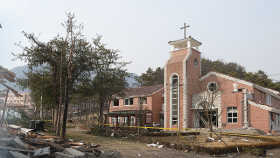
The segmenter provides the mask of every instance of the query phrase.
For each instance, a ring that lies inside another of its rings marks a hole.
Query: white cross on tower
[[[191,26],[187,25],[189,26],[186,26],[186,23],[184,23],[184,27],[179,28],[182,29],[184,29],[184,38],[186,38],[186,28]]]

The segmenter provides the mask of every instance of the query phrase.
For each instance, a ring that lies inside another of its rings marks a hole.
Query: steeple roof
[[[169,41],[168,44],[173,45],[174,45],[174,47],[179,49],[186,48],[187,48],[188,45],[187,44],[189,40],[191,43],[191,47],[194,47],[202,45],[202,43],[196,40],[190,36],[187,38],[173,41]]]

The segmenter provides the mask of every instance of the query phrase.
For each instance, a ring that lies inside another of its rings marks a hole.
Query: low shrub
[[[96,136],[103,135],[105,134],[103,133],[106,133],[105,129],[96,125],[94,126],[93,126],[90,128],[91,130],[89,133]]]

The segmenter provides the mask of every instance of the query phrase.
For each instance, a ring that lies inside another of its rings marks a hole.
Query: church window
[[[176,75],[175,74],[172,78],[172,87],[171,89],[172,93],[171,91],[172,97],[171,95],[172,99],[171,101],[172,101],[171,105],[172,103],[171,109],[172,107],[171,113],[172,111],[172,125],[176,125],[177,124],[178,112],[178,76]]]
[[[217,89],[217,84],[214,82],[210,82],[209,84],[208,82],[207,88],[209,92],[215,92]]]
[[[198,62],[196,58],[193,60],[194,65],[197,66],[198,64]]]
[[[237,123],[237,107],[229,107],[227,110],[227,122],[230,123]]]

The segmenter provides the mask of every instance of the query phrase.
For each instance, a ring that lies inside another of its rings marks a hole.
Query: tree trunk
[[[78,120],[76,121],[80,122],[80,102],[78,105]]]
[[[86,107],[85,109],[86,109],[86,122],[88,122],[88,114],[89,114],[89,110],[91,110],[89,109],[89,103],[87,104],[87,102],[85,102],[86,105],[85,106]],[[88,105],[88,106],[87,106]]]
[[[106,123],[107,125],[106,125],[106,133],[108,133],[108,129],[110,129],[108,128],[109,126],[108,124],[109,124],[109,107],[107,108]],[[110,105],[109,105],[110,106]]]
[[[60,67],[60,76],[59,74],[60,78],[60,86],[59,84],[60,88],[59,86],[60,90],[59,103],[58,107],[59,105],[58,112],[58,121],[56,127],[57,128],[56,132],[57,130],[56,135],[59,136],[60,136],[60,125],[61,115],[62,101],[63,97],[62,99],[63,87],[63,83],[62,68],[63,54],[64,46],[61,52]],[[62,39],[63,41],[63,38]]]
[[[103,101],[103,97],[102,86],[102,81],[100,85],[101,89],[100,87],[101,90],[99,98],[100,96],[100,113],[99,120],[100,122],[98,123],[103,124],[103,106],[104,108],[103,103],[104,105]]]
[[[55,131],[59,130],[57,128],[58,114],[58,105],[57,105],[54,110],[54,122],[53,127],[54,125]]]
[[[52,109],[51,112],[52,124],[53,126],[54,124],[54,109]]]
[[[58,112],[57,123],[56,127],[57,131],[56,129],[56,135],[59,136],[60,136],[60,127],[61,113],[61,107],[59,104]]]
[[[61,139],[65,140],[66,128],[67,113],[68,109],[69,97],[69,87],[70,89],[69,84],[69,77],[67,76],[66,88],[65,101],[64,109],[63,118],[62,131],[61,135]]]
[[[209,124],[210,132],[210,137],[212,137],[213,130],[212,123],[212,107],[210,110],[210,126]]]

